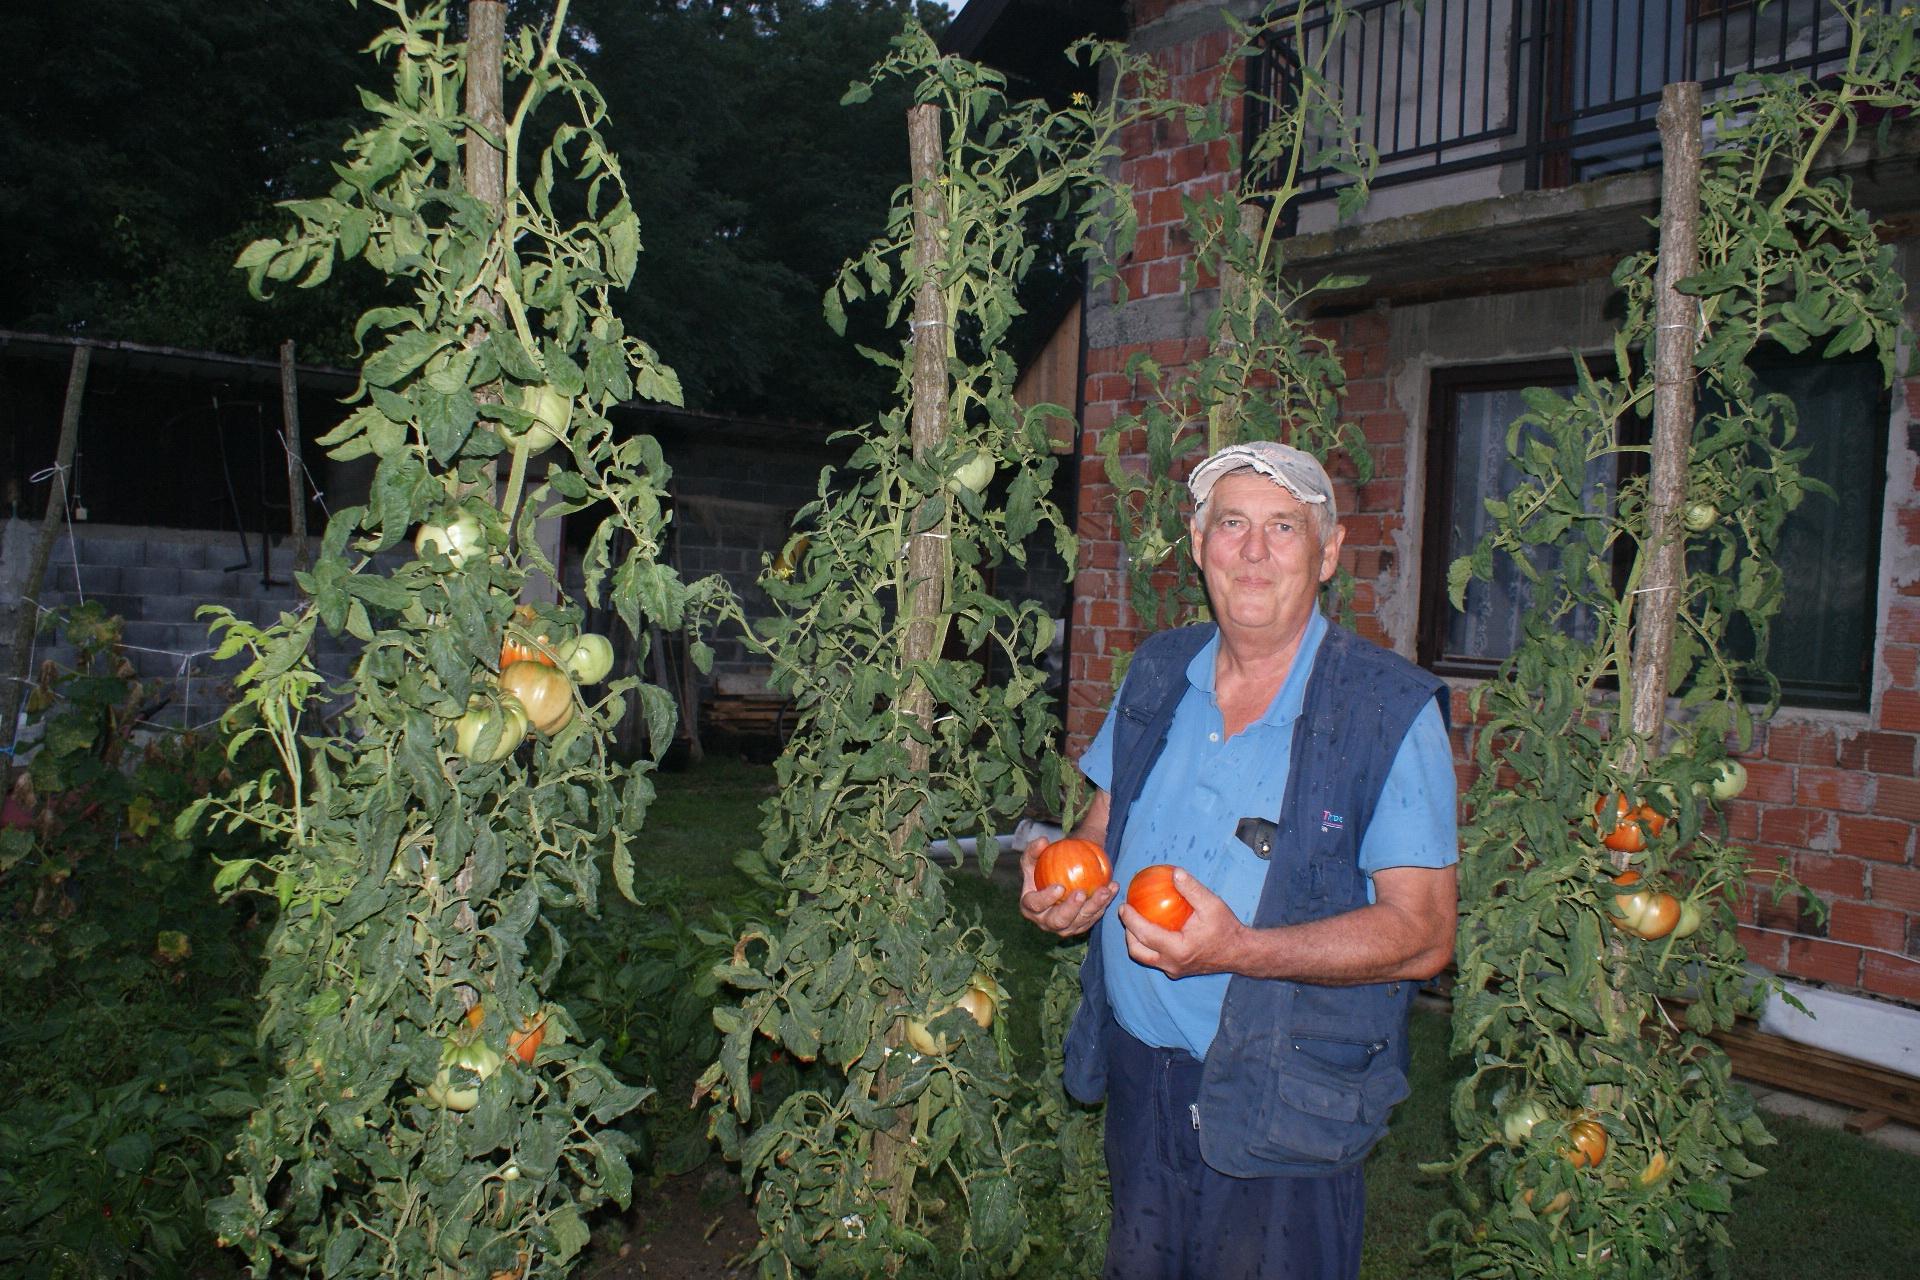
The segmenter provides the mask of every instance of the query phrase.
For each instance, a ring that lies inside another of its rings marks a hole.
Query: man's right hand
[[[1030,843],[1023,852],[1021,862],[1023,883],[1020,904],[1021,913],[1031,922],[1061,937],[1073,937],[1087,932],[1101,917],[1118,892],[1118,883],[1110,882],[1090,895],[1080,889],[1070,893],[1062,886],[1056,885],[1043,889],[1035,888],[1034,869],[1038,857],[1050,842],[1042,837]]]

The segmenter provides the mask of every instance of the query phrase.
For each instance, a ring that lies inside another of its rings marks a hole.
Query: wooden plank
[[[1849,1132],[1861,1135],[1872,1133],[1890,1121],[1891,1117],[1881,1111],[1865,1111],[1856,1113],[1845,1122],[1843,1127]]]
[[[1920,1128],[1920,1079],[1761,1032],[1754,1023],[1743,1020],[1733,1028],[1713,1036],[1728,1054],[1738,1076],[1841,1104]]]

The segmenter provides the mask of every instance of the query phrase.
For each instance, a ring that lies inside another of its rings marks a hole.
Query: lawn
[[[1920,1215],[1914,1209],[1920,1159],[1861,1138],[1783,1116],[1767,1120],[1780,1145],[1761,1154],[1771,1173],[1739,1190],[1731,1230],[1737,1246],[1732,1275],[1740,1280],[1870,1280],[1920,1274]],[[1369,1224],[1362,1274],[1367,1280],[1445,1280],[1445,1262],[1423,1256],[1428,1218],[1447,1205],[1446,1187],[1417,1173],[1418,1163],[1442,1157],[1450,1148],[1446,1104],[1452,1074],[1447,1059],[1448,1020],[1442,1011],[1421,1010],[1413,1022],[1413,1095],[1396,1113],[1394,1128],[1368,1164]],[[660,801],[647,822],[660,870],[683,881],[695,899],[721,903],[736,900],[748,884],[731,866],[731,851],[758,841],[756,805],[772,788],[771,769],[716,759],[692,771],[662,776]],[[990,879],[973,862],[953,872],[953,901],[978,913],[999,939],[1014,998],[1008,1010],[1010,1042],[1018,1054],[1039,1056],[1037,1002],[1019,996],[1043,988],[1057,946],[1019,917],[1009,881],[1010,854]]]

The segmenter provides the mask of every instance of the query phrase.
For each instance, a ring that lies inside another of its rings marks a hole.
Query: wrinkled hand
[[[1050,842],[1041,837],[1028,844],[1022,854],[1021,863],[1023,881],[1020,902],[1021,913],[1029,921],[1061,937],[1073,937],[1087,932],[1100,918],[1119,890],[1117,884],[1110,882],[1090,895],[1080,889],[1070,893],[1061,885],[1037,890],[1034,879],[1034,868],[1038,857]]]
[[[1126,932],[1128,953],[1135,961],[1160,970],[1173,978],[1202,974],[1234,971],[1234,962],[1242,951],[1247,929],[1223,901],[1184,869],[1174,869],[1174,885],[1193,907],[1193,914],[1180,931],[1167,930],[1147,920],[1131,907],[1122,903],[1119,918]]]

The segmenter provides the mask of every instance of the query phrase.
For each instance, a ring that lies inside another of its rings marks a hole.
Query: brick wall
[[[1730,838],[1753,851],[1756,875],[1740,905],[1741,939],[1754,960],[1785,976],[1920,1005],[1920,874],[1914,830],[1920,825],[1920,380],[1917,376],[1895,386],[1879,580],[1882,603],[1873,702],[1866,713],[1782,712],[1758,731],[1748,755],[1749,788],[1727,811]],[[1100,442],[1125,415],[1143,409],[1143,388],[1126,374],[1127,361],[1142,351],[1170,370],[1205,353],[1204,320],[1217,300],[1204,290],[1188,302],[1181,298],[1181,269],[1191,249],[1181,225],[1180,198],[1224,183],[1224,154],[1189,142],[1177,125],[1140,126],[1127,138],[1122,173],[1134,186],[1142,233],[1121,274],[1131,295],[1126,306],[1096,296],[1090,300],[1079,518],[1081,557],[1075,591],[1067,724],[1069,749],[1079,751],[1097,729],[1110,699],[1115,660],[1139,643],[1141,628],[1131,609]],[[1357,486],[1351,465],[1332,466],[1347,539],[1343,561],[1357,579],[1351,622],[1360,633],[1410,655],[1419,569],[1420,478],[1409,471],[1422,466],[1428,370],[1444,360],[1395,348],[1395,309],[1386,305],[1319,325],[1340,352],[1348,382],[1343,411],[1361,426],[1375,465],[1372,480]],[[1135,6],[1136,48],[1151,51],[1184,97],[1207,93],[1225,41],[1189,4],[1144,0]],[[1782,863],[1826,904],[1826,918],[1769,900],[1770,872]],[[1456,757],[1463,787],[1472,781],[1464,728],[1454,731]],[[1144,470],[1143,438],[1122,441],[1125,464]],[[1910,287],[1920,273],[1920,252],[1912,241],[1903,247]],[[1528,336],[1537,344],[1580,342],[1580,338],[1551,332]],[[1465,690],[1455,688],[1455,723],[1466,723]],[[1523,352],[1509,347],[1487,358],[1517,358]]]

